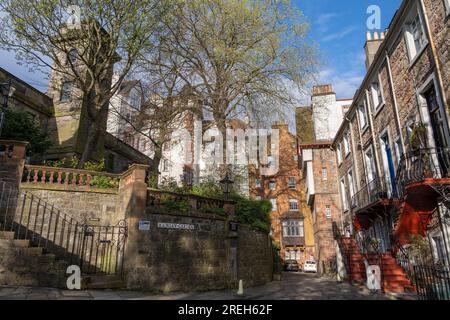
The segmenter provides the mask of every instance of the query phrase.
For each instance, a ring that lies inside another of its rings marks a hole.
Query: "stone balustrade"
[[[191,194],[185,194],[173,192],[152,189],[148,189],[147,202],[147,209],[153,212],[168,211],[172,211],[186,213],[198,213],[215,214],[223,216],[234,215],[234,201],[228,201],[220,199],[212,198]]]
[[[102,172],[65,168],[50,167],[33,165],[25,165],[23,174],[22,183],[38,185],[55,185],[85,188],[118,189],[121,175]]]

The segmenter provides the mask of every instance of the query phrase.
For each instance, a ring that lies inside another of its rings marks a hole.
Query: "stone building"
[[[332,222],[341,223],[341,202],[339,196],[337,169],[334,159],[334,153],[331,149],[332,140],[336,133],[352,100],[348,99],[337,100],[331,85],[313,87],[312,104],[308,107],[301,107],[296,109],[297,137],[299,144],[301,169],[303,178],[301,182],[306,190],[305,197],[306,202],[312,212],[314,232],[315,252],[315,259],[318,263],[318,270],[321,274],[325,269],[336,265],[336,244],[333,237]]]
[[[435,215],[444,215],[446,210],[437,210],[446,195],[445,187],[449,181],[445,178],[450,167],[448,160],[448,149],[450,141],[448,118],[450,91],[449,1],[424,0],[420,1],[403,1],[386,32],[367,33],[366,52],[367,73],[333,142],[338,168],[338,174],[345,230],[354,236],[363,252],[368,249],[363,243],[377,243],[377,250],[390,254],[400,245],[409,244],[412,235],[428,235],[433,234],[429,224]],[[429,238],[433,248],[433,261],[448,262],[448,229]],[[384,283],[385,290],[402,290],[404,283],[392,281]]]
[[[257,170],[251,170],[249,179],[250,187],[250,197],[253,199],[262,199],[269,200],[272,204],[272,211],[271,216],[272,224],[271,229],[272,237],[279,246],[281,258],[284,260],[297,260],[301,267],[306,260],[314,260],[315,253],[313,223],[310,209],[307,205],[305,196],[306,192],[305,187],[301,183],[302,176],[298,166],[297,138],[289,132],[287,124],[274,124],[271,129],[279,129],[279,138],[278,171],[272,175],[261,175]],[[269,157],[269,161],[275,160]]]

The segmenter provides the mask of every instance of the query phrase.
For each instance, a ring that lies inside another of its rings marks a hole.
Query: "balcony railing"
[[[384,182],[380,178],[376,178],[367,184],[354,195],[351,200],[353,212],[366,207],[371,204],[381,199],[387,199],[392,198],[391,194],[386,187]]]
[[[404,154],[401,158],[397,174],[397,184],[400,195],[405,194],[405,186],[411,183],[418,182],[428,179],[436,179],[449,178],[450,168],[450,148],[430,148],[426,149],[421,149]]]

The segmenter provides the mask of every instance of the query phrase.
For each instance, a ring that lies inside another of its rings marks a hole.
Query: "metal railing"
[[[389,194],[384,182],[379,178],[375,178],[358,191],[352,198],[353,210],[354,212],[367,206],[381,199],[388,199],[393,197]]]
[[[124,255],[124,251],[127,235],[126,221],[120,221],[116,226],[94,226],[78,220],[62,212],[53,205],[41,199],[32,193],[23,191],[8,183],[0,181],[0,231],[14,232],[14,240],[29,240],[32,245],[42,248],[46,252],[55,254],[59,258],[71,264],[79,265],[83,273],[95,273],[122,274]]]
[[[408,184],[422,181],[429,178],[432,179],[440,179],[449,177],[450,169],[450,148],[429,148],[425,149],[421,149],[404,154],[401,158],[397,172],[397,186],[400,197],[405,194],[405,188]]]
[[[415,283],[417,290],[419,300],[450,300],[450,273],[448,268],[435,266],[416,265],[412,268],[414,268],[415,279]]]

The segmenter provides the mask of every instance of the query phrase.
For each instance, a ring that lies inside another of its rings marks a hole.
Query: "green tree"
[[[1,136],[2,139],[10,139],[22,141],[28,141],[29,145],[27,149],[27,154],[31,156],[43,154],[51,145],[48,135],[42,131],[40,127],[29,114],[23,111],[18,111],[6,110],[4,123]]]
[[[98,147],[106,128],[106,121],[110,99],[118,89],[125,77],[132,72],[142,54],[143,49],[154,47],[154,33],[158,28],[159,22],[170,6],[171,1],[140,0],[0,0],[0,11],[5,14],[1,20],[0,47],[15,51],[18,60],[29,65],[32,69],[55,73],[65,80],[72,82],[77,89],[71,100],[78,99],[85,119],[87,119],[87,138],[79,163],[80,169]],[[80,8],[80,18],[78,22],[77,11],[73,16],[69,10],[74,5]],[[114,82],[110,79],[113,71],[118,76]],[[72,51],[75,47],[77,52]]]

